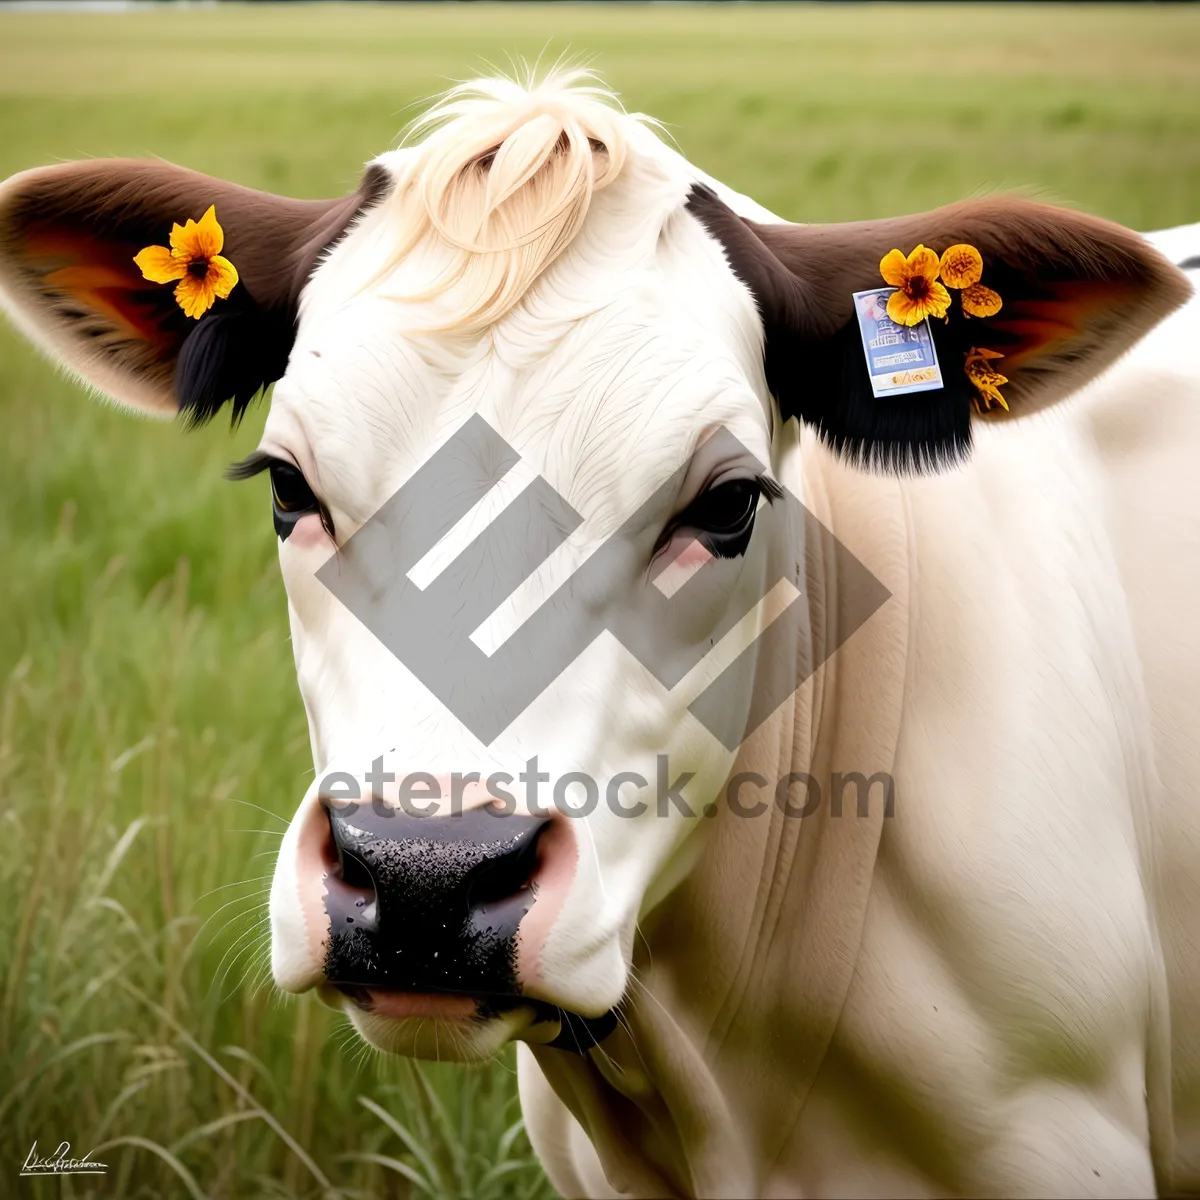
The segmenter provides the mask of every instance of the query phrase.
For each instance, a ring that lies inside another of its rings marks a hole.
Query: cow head
[[[321,203],[273,197],[159,162],[89,161],[26,171],[0,188],[0,298],[29,336],[98,391],[135,410],[201,422],[230,402],[236,417],[260,388],[276,382],[260,450],[234,474],[268,473],[297,666],[317,774],[280,849],[271,903],[274,977],[289,992],[318,988],[382,1048],[479,1059],[510,1039],[587,1045],[625,994],[636,922],[685,872],[707,824],[697,817],[719,802],[739,739],[716,736],[692,702],[770,622],[774,581],[805,584],[804,527],[783,497],[804,493],[799,425],[866,470],[956,467],[969,451],[974,408],[962,364],[977,331],[965,324],[933,328],[946,378],[942,389],[876,399],[866,377],[850,296],[879,282],[879,260],[894,247],[976,245],[1006,306],[987,326],[987,345],[1005,354],[1009,418],[1056,402],[1109,363],[1183,297],[1180,278],[1133,233],[1086,216],[1011,198],[979,200],[911,217],[815,228],[783,224],[711,182],[597,88],[561,77],[534,89],[496,81],[454,91],[409,147],[378,158],[353,196]],[[213,204],[240,284],[197,321],[137,269],[133,256]],[[758,674],[745,670],[720,692],[727,728],[750,727]]]

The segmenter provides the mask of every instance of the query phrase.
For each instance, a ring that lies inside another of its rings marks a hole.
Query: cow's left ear
[[[379,165],[369,168],[357,193],[334,200],[299,200],[268,194],[156,160],[111,159],[75,162],[26,171],[0,184],[0,303],[22,330],[77,376],[122,405],[157,415],[204,420],[231,399],[236,417],[258,390],[283,375],[293,342],[299,295],[323,252],[344,233],[354,216],[391,188],[390,175]],[[222,256],[234,265],[239,277],[231,292],[196,320],[176,301],[175,288],[146,278],[133,259],[148,246],[166,246],[173,226],[201,220],[211,206],[223,236]]]
[[[965,202],[927,213],[884,220],[821,226],[758,224],[737,216],[708,188],[696,186],[687,207],[723,245],[732,269],[753,293],[764,323],[767,381],[785,417],[794,415],[814,426],[834,449],[868,465],[923,471],[964,457],[969,450],[972,419],[998,420],[1030,413],[1064,398],[1105,368],[1192,293],[1186,277],[1134,232],[1095,217],[1018,198],[1002,197]],[[1003,298],[1001,311],[987,318],[965,317],[956,297],[949,321],[929,321],[945,386],[936,390],[874,397],[852,300],[853,293],[887,285],[880,273],[881,259],[895,248],[907,256],[920,244],[938,253],[961,243],[976,247],[983,259],[983,283]],[[976,409],[977,390],[964,371],[973,348],[1004,356],[989,361],[1009,381],[1001,388],[1008,410],[995,403],[980,414]]]

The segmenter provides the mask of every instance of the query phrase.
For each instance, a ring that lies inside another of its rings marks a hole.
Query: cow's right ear
[[[121,405],[167,418],[181,412],[192,421],[204,421],[231,399],[236,418],[258,391],[284,374],[293,341],[300,293],[323,252],[343,234],[355,215],[381,198],[392,182],[383,167],[371,166],[355,194],[331,201],[295,200],[257,191],[159,161],[115,159],[77,162],[26,171],[0,184],[0,304],[33,341],[78,377]],[[225,234],[222,253],[238,269],[239,285],[198,320],[188,317],[176,301],[173,287],[147,281],[133,259],[145,246],[166,245],[172,225],[199,218],[212,205]]]

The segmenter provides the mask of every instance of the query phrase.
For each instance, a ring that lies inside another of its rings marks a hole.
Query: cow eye
[[[316,497],[300,470],[293,464],[261,452],[256,452],[247,458],[230,466],[226,472],[226,478],[233,480],[250,479],[263,472],[270,473],[274,525],[277,535],[285,541],[296,524],[306,514],[319,514],[323,527],[330,538],[334,538],[334,527],[328,510]]]
[[[301,472],[293,466],[280,460],[273,460],[269,468],[274,508],[280,513],[290,514],[318,511],[319,503]]]
[[[741,532],[753,518],[761,492],[756,480],[734,480],[708,489],[697,498],[685,513],[688,523],[694,528],[720,536],[726,536]]]
[[[323,527],[331,539],[335,536],[331,515],[313,492],[300,470],[293,465],[282,460],[272,459],[269,464],[271,484],[274,524],[277,535],[285,541],[290,534],[292,529],[301,518],[314,513],[319,516]]]
[[[744,554],[752,533],[759,499],[764,488],[758,479],[735,479],[707,488],[664,530],[664,540],[681,530],[694,530],[702,544],[715,556],[730,558]]]

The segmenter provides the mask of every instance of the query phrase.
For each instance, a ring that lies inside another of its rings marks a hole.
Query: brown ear
[[[1105,368],[1192,293],[1186,277],[1134,232],[1094,217],[1018,198],[1002,197],[961,203],[926,213],[883,220],[824,226],[762,225],[739,218],[707,189],[694,188],[687,205],[724,246],[732,268],[754,294],[765,325],[768,382],[784,413],[808,421],[838,450],[875,465],[920,470],[962,457],[969,449],[974,390],[965,376],[963,363],[973,346],[1003,354],[996,367],[1009,381],[1002,390],[1010,411],[994,406],[982,419],[994,420],[1033,412],[1066,397]],[[940,253],[959,242],[976,246],[984,261],[983,283],[1000,294],[1004,307],[990,319],[967,318],[955,300],[949,321],[930,322],[945,385],[943,389],[877,398],[872,394],[852,303],[852,293],[883,285],[879,261],[894,248],[907,255],[920,243]]]
[[[0,304],[29,336],[75,374],[122,405],[167,417],[183,409],[193,420],[204,420],[232,398],[237,416],[257,391],[282,375],[291,349],[299,294],[324,250],[340,237],[356,214],[384,194],[391,181],[382,167],[370,167],[357,193],[337,200],[294,200],[249,189],[160,161],[115,159],[76,162],[26,171],[0,184]],[[174,298],[174,288],[145,280],[132,258],[147,245],[166,245],[172,224],[200,218],[211,204],[225,233],[224,253],[241,277],[233,292],[197,321],[186,316]]]

